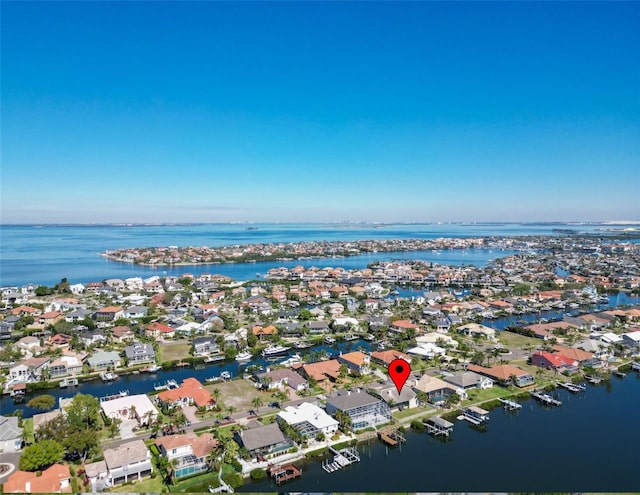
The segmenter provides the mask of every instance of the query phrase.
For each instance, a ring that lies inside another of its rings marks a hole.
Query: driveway
[[[128,439],[137,437],[133,430],[135,428],[138,426],[138,422],[135,420],[123,420],[119,427],[121,439]]]
[[[184,414],[188,421],[192,424],[196,424],[201,422],[201,420],[200,419],[196,417],[196,413],[197,409],[195,406],[183,406],[182,409]]]
[[[18,452],[14,452],[0,453],[0,464],[8,464],[11,466],[9,471],[0,477],[0,485],[6,482],[9,475],[13,472],[18,469],[19,460],[22,454],[22,450]]]

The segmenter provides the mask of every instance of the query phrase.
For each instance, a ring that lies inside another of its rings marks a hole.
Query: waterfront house
[[[533,354],[531,358],[531,364],[550,370],[561,371],[568,371],[575,370],[578,363],[574,360],[567,357],[563,354],[557,352],[553,353],[540,351]]]
[[[578,363],[582,363],[585,361],[590,360],[594,358],[594,354],[578,348],[576,347],[568,347],[560,345],[553,345],[552,349],[556,352],[561,354],[568,358],[577,362]]]
[[[308,382],[297,373],[289,369],[281,368],[254,375],[257,385],[262,388],[267,388],[268,390],[283,389],[287,386],[291,388],[295,391],[301,391],[308,388]]]
[[[195,337],[192,343],[194,356],[207,356],[211,354],[215,354],[220,352],[220,347],[217,343],[215,337],[211,336],[206,336],[202,337]]]
[[[326,409],[327,413],[335,416],[338,411],[341,411],[348,415],[351,420],[352,428],[356,430],[377,426],[391,421],[392,417],[391,411],[387,403],[359,389],[355,391],[342,390],[327,396]]]
[[[290,439],[286,438],[280,429],[277,422],[266,425],[242,430],[236,433],[236,439],[241,445],[247,449],[252,458],[260,460],[273,455],[284,452],[290,449],[293,445]]]
[[[466,398],[466,394],[464,390],[438,378],[426,374],[415,380],[412,386],[415,392],[421,392],[427,395],[429,402],[436,404],[444,401],[448,397],[457,393],[462,399]]]
[[[191,377],[185,379],[178,388],[162,391],[156,396],[159,402],[171,407],[179,406],[180,407],[192,405],[205,408],[210,409],[216,404],[211,394],[196,378]]]
[[[640,330],[634,330],[621,335],[623,344],[635,350],[640,350]]]
[[[216,449],[218,442],[211,433],[204,433],[198,437],[195,433],[188,433],[162,437],[155,440],[155,444],[163,457],[166,457],[174,466],[174,474],[175,478],[181,478],[207,471],[209,467],[208,460],[209,455]]]
[[[123,316],[123,312],[122,308],[114,306],[109,306],[97,310],[94,314],[94,320],[98,321],[107,322],[117,320]]]
[[[323,334],[329,332],[330,328],[329,329],[329,324],[327,321],[319,320],[309,321],[306,324],[310,334]]]
[[[432,359],[438,356],[443,356],[447,353],[445,349],[436,345],[432,343],[422,343],[417,346],[407,350],[408,354],[419,356],[426,359]]]
[[[315,438],[319,433],[323,433],[327,438],[333,435],[337,432],[339,423],[322,409],[316,405],[308,402],[304,402],[298,406],[288,406],[282,411],[278,413],[277,417],[279,422],[288,424],[299,432],[303,436],[309,438]]]
[[[6,453],[7,452],[14,452],[20,450],[23,444],[22,433],[23,435],[23,429],[18,426],[19,421],[18,417],[12,416],[10,417],[0,416],[0,452]]]
[[[70,468],[61,464],[54,464],[41,472],[29,472],[18,470],[10,474],[3,486],[3,493],[72,493]]]
[[[462,371],[443,378],[444,381],[460,389],[467,390],[476,388],[484,390],[493,387],[494,381],[490,378],[471,371]]]
[[[77,354],[67,353],[51,362],[48,366],[50,377],[55,379],[63,376],[70,375],[81,374],[83,366],[82,362],[86,355],[84,354]]]
[[[134,440],[110,449],[105,449],[103,454],[104,460],[84,465],[85,475],[92,487],[92,491],[96,491],[123,483],[141,480],[152,475],[153,469],[151,458],[151,454],[143,440]]]
[[[405,409],[418,407],[418,403],[416,393],[408,386],[404,386],[399,395],[396,386],[394,385],[383,384],[385,385],[374,385],[371,390],[371,393],[385,401],[392,410],[397,409],[401,410]]]
[[[121,366],[121,358],[118,352],[114,351],[103,351],[101,350],[94,353],[87,359],[87,363],[90,368],[95,371],[101,371],[109,369],[115,369]]]
[[[100,402],[100,406],[102,411],[105,416],[113,419],[128,420],[135,420],[139,426],[145,425],[154,421],[158,416],[158,411],[147,395],[143,394],[126,396]]]
[[[151,363],[155,362],[155,352],[151,344],[136,343],[126,346],[124,350],[127,361],[129,365],[133,365],[147,363]]]
[[[261,342],[265,342],[274,339],[277,335],[277,329],[274,325],[270,325],[266,327],[258,326],[254,326],[252,330],[253,335],[257,337]]]
[[[484,367],[479,365],[469,364],[466,370],[475,372],[485,376],[487,376],[503,386],[507,386],[512,383],[519,387],[525,387],[534,384],[535,380],[529,373],[517,367],[510,365],[495,365],[489,368]]]
[[[9,369],[9,375],[12,380],[25,382],[30,381],[36,381],[40,379],[44,370],[47,369],[51,359],[45,357],[39,358],[33,357],[22,361],[10,368]]]
[[[350,353],[340,354],[337,359],[339,363],[346,365],[350,373],[357,376],[365,375],[371,373],[370,362],[370,356],[359,351],[349,352]]]
[[[605,342],[599,340],[591,339],[584,339],[584,340],[577,342],[573,347],[584,351],[591,354],[596,358],[600,360],[605,360],[612,355],[611,345]]]

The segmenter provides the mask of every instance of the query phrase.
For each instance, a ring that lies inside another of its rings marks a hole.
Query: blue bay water
[[[18,285],[28,283],[55,284],[64,276],[73,282],[86,282],[108,278],[121,278],[165,274],[178,275],[184,273],[219,273],[241,280],[251,279],[275,266],[342,266],[346,268],[364,267],[370,261],[397,258],[423,259],[443,264],[484,264],[488,260],[507,253],[480,251],[463,254],[459,251],[443,251],[441,255],[430,253],[381,253],[345,259],[331,259],[231,265],[210,265],[170,268],[151,268],[111,262],[99,256],[100,251],[124,248],[160,246],[214,246],[259,243],[323,240],[346,240],[411,238],[426,239],[458,237],[535,235],[551,235],[556,227],[594,231],[608,226],[584,225],[574,226],[543,224],[494,224],[358,225],[354,226],[319,224],[256,224],[249,228],[243,224],[207,224],[203,225],[140,226],[0,226],[0,285]]]

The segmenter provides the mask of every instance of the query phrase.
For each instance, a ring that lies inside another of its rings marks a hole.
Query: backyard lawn
[[[163,490],[164,485],[162,481],[162,477],[158,474],[155,478],[150,478],[137,482],[132,485],[123,485],[113,488],[110,492],[123,493],[159,493]]]
[[[274,400],[270,393],[257,390],[254,385],[248,381],[243,379],[236,379],[226,382],[206,385],[205,388],[215,395],[214,391],[219,389],[219,398],[217,399],[221,404],[222,409],[232,406],[235,412],[245,411],[255,409],[251,402],[258,396],[264,404],[258,412],[262,412],[267,410],[265,406]]]
[[[187,342],[170,342],[168,343],[163,343],[159,344],[158,349],[159,347],[160,361],[161,363],[169,361],[178,361],[190,357],[190,353],[191,345]]]
[[[512,348],[517,348],[521,349],[530,346],[534,348],[538,347],[541,343],[541,340],[536,338],[528,337],[522,335],[507,331],[502,331],[498,333],[499,340],[506,346]]]

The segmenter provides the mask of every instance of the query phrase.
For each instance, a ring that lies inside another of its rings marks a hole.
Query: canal
[[[465,422],[457,421],[449,442],[438,441],[425,433],[406,432],[407,442],[400,448],[387,448],[375,439],[358,445],[362,461],[330,475],[322,469],[320,462],[302,462],[303,473],[301,478],[278,487],[270,481],[248,482],[241,490],[255,492],[422,492],[552,492],[638,491],[640,487],[637,452],[632,452],[640,443],[640,430],[637,426],[637,412],[640,407],[640,375],[634,372],[623,379],[614,378],[597,386],[588,385],[585,393],[571,394],[563,389],[554,392],[563,403],[561,407],[547,407],[531,400],[525,401],[521,410],[512,414],[498,407],[491,412],[489,424],[485,431],[480,431]]]

